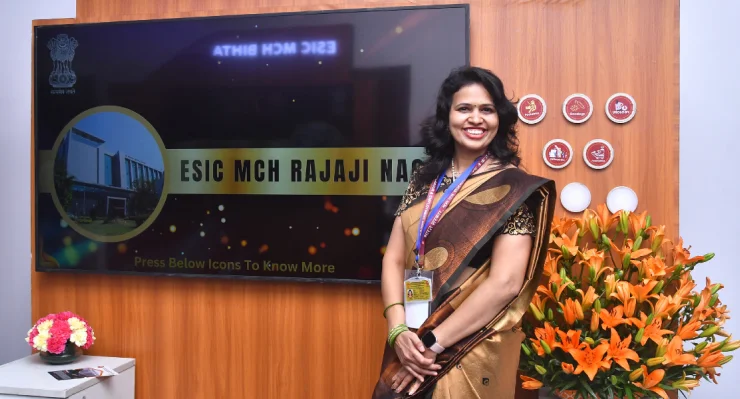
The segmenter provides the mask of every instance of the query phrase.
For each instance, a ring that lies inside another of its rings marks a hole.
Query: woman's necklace
[[[456,172],[454,160],[453,158],[451,164],[451,170],[453,183],[456,179],[457,175],[456,176]]]

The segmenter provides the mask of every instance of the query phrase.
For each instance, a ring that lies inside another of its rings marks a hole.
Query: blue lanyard
[[[430,206],[437,191],[443,182],[445,176],[443,172],[434,184],[430,186],[425,206],[419,222],[419,227],[416,244],[416,262],[419,267],[419,256],[423,253],[424,249],[425,240],[442,217],[442,215],[460,189],[462,185],[472,173],[483,165],[489,159],[489,154],[480,157],[467,168],[445,191],[436,205],[429,211]]]

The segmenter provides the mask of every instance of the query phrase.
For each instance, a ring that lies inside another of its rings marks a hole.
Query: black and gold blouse
[[[536,232],[535,217],[524,202],[514,213],[501,228],[497,234],[522,235],[530,235],[534,236]],[[409,207],[420,200],[425,200],[429,190],[428,184],[418,190],[412,182],[407,188],[396,212],[394,216],[398,216]],[[446,176],[443,180],[438,191],[443,192],[450,186],[453,181],[451,177]]]

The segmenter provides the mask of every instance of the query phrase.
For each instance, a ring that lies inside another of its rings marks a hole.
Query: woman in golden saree
[[[515,125],[517,121],[517,108],[505,97],[502,82],[488,70],[467,67],[452,72],[440,88],[435,115],[422,127],[427,158],[414,175],[399,208],[383,261],[382,292],[389,332],[380,375],[372,397],[379,399],[406,397],[429,398],[487,398],[506,399],[514,397],[520,346],[524,336],[519,327],[542,272],[554,206],[555,188],[552,181],[520,171]]]

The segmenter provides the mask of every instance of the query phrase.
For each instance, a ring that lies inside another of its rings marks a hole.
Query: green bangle
[[[385,318],[387,318],[386,315],[387,310],[393,306],[398,305],[403,305],[403,302],[397,302],[389,305],[384,309],[383,316]]]
[[[409,329],[405,324],[400,324],[396,326],[389,332],[388,341],[388,343],[390,347],[394,347],[395,342],[397,337],[402,333],[410,330]]]

